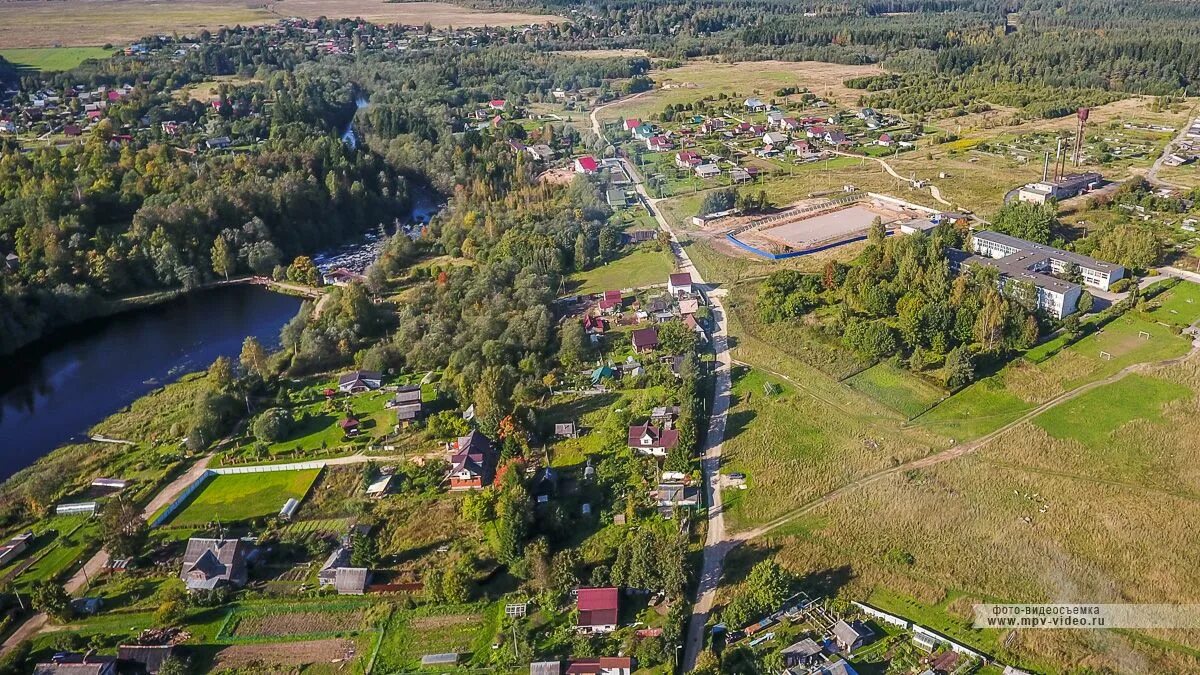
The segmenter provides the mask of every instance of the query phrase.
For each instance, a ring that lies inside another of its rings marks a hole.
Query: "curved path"
[[[848,157],[873,160],[878,163],[891,175],[899,180],[911,183],[911,178],[900,175],[884,159],[880,158],[834,150],[829,150],[833,154]],[[954,205],[942,197],[939,188],[930,182],[927,185],[933,198],[940,203],[949,207],[953,207]]]

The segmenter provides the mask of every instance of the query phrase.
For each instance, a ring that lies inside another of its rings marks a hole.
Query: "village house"
[[[496,99],[489,101],[488,106],[491,110],[504,110],[507,105],[507,101],[504,99]]]
[[[675,161],[676,166],[681,169],[689,170],[701,164],[702,160],[699,154],[693,151],[682,151],[676,154]]]
[[[876,144],[882,147],[891,147],[893,143],[893,140],[890,134],[884,133],[877,139]]]
[[[669,150],[673,147],[673,143],[667,138],[663,136],[652,136],[646,140],[646,145],[649,150],[657,152]]]
[[[874,635],[873,631],[861,622],[857,621],[849,623],[844,620],[840,620],[833,626],[831,630],[834,641],[839,651],[850,654],[865,644],[868,639]]]
[[[642,425],[636,425],[629,427],[627,437],[627,446],[641,453],[663,458],[678,444],[679,436],[678,430],[657,427],[650,423]]]
[[[720,169],[715,164],[709,163],[704,163],[695,167],[694,171],[697,176],[703,179],[709,179],[714,178],[720,175]]]
[[[659,406],[652,409],[650,418],[651,424],[657,425],[662,428],[670,429],[678,418],[682,409],[678,406]]]
[[[651,496],[659,510],[660,514],[669,519],[676,508],[693,508],[699,505],[699,491],[697,487],[676,480],[660,482],[656,490],[652,491]]]
[[[786,134],[779,132],[767,132],[762,135],[762,140],[765,145],[781,145],[788,142],[788,137]]]
[[[250,545],[241,539],[193,538],[188,541],[184,556],[180,576],[189,591],[211,590],[225,585],[235,588],[244,586],[248,578],[246,559]]]
[[[590,156],[584,156],[574,160],[574,170],[576,173],[587,174],[594,174],[598,169],[598,165],[595,159]]]
[[[603,296],[599,304],[599,309],[602,314],[613,314],[619,312],[623,306],[624,300],[621,291],[617,290],[610,290],[604,292]]]
[[[92,650],[85,654],[73,653],[61,653],[55,654],[51,662],[38,663],[34,666],[33,675],[117,675],[117,658],[112,656],[100,656],[95,654]]]
[[[344,373],[339,376],[338,388],[340,392],[349,393],[359,393],[380,388],[382,381],[382,377],[380,373],[375,371],[357,370]]]
[[[669,276],[668,283],[668,293],[677,297],[684,295],[690,296],[694,293],[694,289],[690,273],[682,272],[684,273],[674,273]]]
[[[163,645],[122,645],[118,647],[117,660],[123,665],[136,665],[138,671],[151,675],[155,675],[162,669],[163,665],[174,653],[174,646],[169,644]]]
[[[780,654],[785,668],[796,668],[804,669],[822,662],[822,647],[812,639],[807,637],[781,650]]]
[[[636,118],[628,118],[624,120],[624,131],[630,132],[642,125],[641,119]]]
[[[420,419],[423,413],[422,400],[422,391],[420,385],[407,385],[398,387],[395,394],[388,404],[396,409],[397,423],[402,426],[406,426]]]
[[[750,112],[760,112],[764,110],[769,106],[757,97],[752,97],[745,99],[744,104],[745,109]]]
[[[656,134],[652,125],[644,123],[640,124],[631,131],[633,138],[639,140],[646,141]]]
[[[355,282],[361,282],[365,281],[365,276],[344,268],[337,268],[322,273],[322,280],[325,285],[340,286],[345,286]]]
[[[534,144],[524,148],[525,152],[533,159],[540,162],[547,162],[552,160],[555,154],[553,149],[549,145],[543,144]]]
[[[477,430],[473,430],[467,435],[459,438],[451,443],[450,469],[449,476],[451,490],[480,489],[491,484],[493,477],[497,458],[493,444],[489,439]]]
[[[644,353],[652,351],[656,349],[658,345],[658,336],[657,329],[653,327],[649,327],[633,331],[631,338],[633,348],[636,353]]]
[[[751,174],[743,168],[735,168],[730,170],[730,179],[732,183],[739,184],[749,182],[751,179]]]
[[[614,631],[618,627],[619,615],[619,593],[616,587],[604,587],[602,588],[581,588],[577,590],[578,632],[588,634],[608,633]]]

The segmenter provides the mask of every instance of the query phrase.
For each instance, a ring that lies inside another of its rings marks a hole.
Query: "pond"
[[[63,444],[84,437],[88,429],[141,396],[189,372],[204,369],[221,354],[236,359],[245,336],[254,335],[269,348],[277,347],[280,329],[299,310],[300,300],[255,286],[235,285],[190,294],[166,303],[83,323],[8,357],[0,373],[0,482]]]

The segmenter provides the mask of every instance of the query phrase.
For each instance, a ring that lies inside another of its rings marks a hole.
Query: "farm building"
[[[679,439],[679,430],[662,428],[649,423],[642,425],[636,425],[629,427],[627,437],[627,446],[641,453],[657,456],[664,456],[675,447]]]
[[[289,498],[285,503],[278,514],[279,518],[286,520],[290,520],[294,516],[300,505],[300,501],[294,498]]]
[[[606,633],[614,631],[618,624],[619,602],[619,593],[616,587],[604,587],[602,588],[580,588],[577,593],[578,631],[585,634]]]
[[[450,490],[479,489],[491,484],[497,458],[492,442],[477,430],[473,430],[467,435],[459,438],[451,444],[450,471]]]
[[[248,578],[246,566],[246,556],[250,547],[248,543],[240,539],[192,538],[188,542],[184,556],[180,577],[185,583],[189,591],[210,590],[223,585],[228,585],[236,588],[244,585]]]
[[[573,422],[568,422],[564,423],[555,423],[555,435],[564,438],[574,438],[578,436],[578,432],[576,426]]]
[[[371,371],[359,370],[344,373],[339,377],[338,388],[341,391],[347,393],[358,393],[380,388],[382,381],[382,377],[379,372]]]
[[[33,532],[25,532],[25,533],[15,536],[0,548],[0,565],[1,567],[17,557],[27,549],[29,543],[34,537]]]
[[[692,508],[699,505],[699,491],[695,486],[687,485],[679,481],[661,482],[652,495],[662,515],[669,518],[675,508]]]
[[[94,515],[97,509],[97,502],[83,502],[81,503],[76,503],[60,504],[56,506],[55,511],[56,515],[77,515],[81,514]]]
[[[380,476],[380,477],[369,484],[365,492],[367,496],[373,499],[379,499],[385,496],[390,492],[394,476],[390,474]]]

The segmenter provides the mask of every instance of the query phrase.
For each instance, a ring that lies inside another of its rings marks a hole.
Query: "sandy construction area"
[[[145,36],[161,33],[187,34],[226,26],[268,24],[285,17],[360,17],[374,22],[419,25],[429,23],[436,27],[505,26],[564,21],[561,17],[513,12],[486,12],[438,2],[387,3],[382,0],[283,0],[272,2],[249,0],[191,0],[184,2],[169,0],[0,0],[0,48],[120,45]]]

